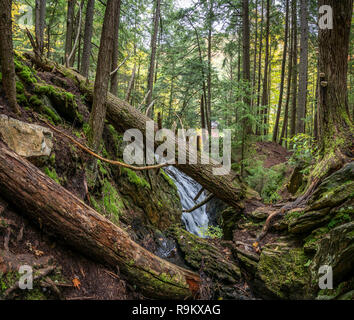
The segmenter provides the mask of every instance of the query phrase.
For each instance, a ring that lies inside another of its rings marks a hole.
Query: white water
[[[182,207],[185,210],[190,209],[196,205],[196,204],[205,199],[205,195],[203,191],[203,193],[195,203],[194,199],[196,195],[197,195],[201,188],[201,186],[197,182],[174,167],[170,166],[164,169],[164,170],[173,180],[176,184],[181,201]],[[201,237],[204,237],[202,230],[206,230],[209,221],[208,216],[206,212],[206,205],[201,207],[190,213],[182,212],[182,221],[188,231],[192,233]]]

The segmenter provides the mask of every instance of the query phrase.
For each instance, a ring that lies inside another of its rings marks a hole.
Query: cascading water
[[[176,184],[181,201],[182,207],[185,210],[189,209],[195,206],[196,204],[205,199],[205,195],[203,191],[203,193],[196,202],[194,199],[202,187],[197,182],[174,167],[170,166],[164,169],[164,170],[173,180]],[[206,211],[206,207],[205,205],[201,207],[190,213],[183,212],[182,217],[182,221],[185,225],[186,229],[190,232],[201,237],[204,237],[203,232],[208,226],[209,219]]]

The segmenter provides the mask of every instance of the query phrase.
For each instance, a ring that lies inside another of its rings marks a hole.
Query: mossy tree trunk
[[[318,109],[319,123],[318,121],[321,147],[325,153],[333,152],[334,150],[339,148],[340,152],[344,154],[350,155],[353,139],[353,124],[349,114],[348,101],[347,82],[349,42],[353,4],[353,0],[319,0],[319,6],[328,5],[332,7],[333,11],[333,29],[319,29],[319,62],[320,84]]]
[[[2,75],[2,83],[5,93],[6,97],[11,108],[15,113],[20,113],[16,98],[16,83],[15,74],[14,59],[12,37],[12,19],[11,14],[12,4],[12,0],[1,0],[0,3],[0,60]]]
[[[172,264],[156,256],[132,241],[126,232],[102,216],[44,174],[39,169],[10,150],[4,143],[0,141],[0,195],[28,216],[32,221],[37,223],[43,230],[54,235],[75,249],[100,262],[108,265],[115,269],[118,267],[131,283],[136,285],[147,297],[156,298],[183,299],[192,296],[198,292],[200,279],[197,274]]]

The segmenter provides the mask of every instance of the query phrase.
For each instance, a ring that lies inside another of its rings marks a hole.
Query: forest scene
[[[223,301],[233,300],[354,300],[354,65],[353,0],[0,0],[0,300],[130,300]],[[129,313],[151,315],[153,310],[139,308]]]

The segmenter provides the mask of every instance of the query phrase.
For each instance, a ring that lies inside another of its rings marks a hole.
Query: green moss
[[[351,221],[352,219],[352,217],[348,214],[350,213],[343,212],[339,212],[334,216],[328,224],[328,229],[332,229],[341,224],[343,224]]]
[[[51,169],[47,167],[44,168],[44,173],[53,180],[57,183],[60,184],[60,181],[56,172],[54,168],[52,169]]]
[[[34,301],[43,300],[47,300],[46,296],[45,295],[41,290],[40,288],[33,288],[32,290],[28,290],[28,294],[27,292],[24,299],[27,300],[36,300]]]
[[[43,113],[49,117],[55,124],[57,124],[61,122],[61,118],[49,107],[43,105],[42,107],[43,109]]]
[[[177,190],[177,187],[172,179],[172,178],[169,177],[164,171],[165,170],[160,170],[160,172],[165,181],[177,192],[178,188]]]
[[[103,183],[102,192],[102,198],[98,200],[91,198],[91,203],[94,209],[104,215],[108,217],[113,222],[117,224],[119,223],[119,219],[123,212],[125,208],[123,201],[115,188],[109,181],[105,179]]]
[[[97,165],[99,170],[103,176],[105,176],[109,173],[108,172],[104,165],[101,161],[102,160],[97,160]]]
[[[292,248],[277,246],[277,244],[272,244],[272,245],[265,247],[261,255],[257,270],[257,276],[265,285],[265,287],[277,297],[284,299],[305,299],[306,291],[309,279],[309,274],[305,265],[308,263],[308,259],[304,253],[303,248]]]
[[[289,224],[294,221],[300,217],[304,214],[304,211],[293,211],[295,212],[290,212],[286,214],[284,220],[285,218],[285,221]]]
[[[43,96],[47,96],[53,104],[54,107],[59,114],[64,117],[71,121],[78,120],[81,122],[83,121],[83,117],[78,111],[78,107],[73,94],[64,90],[60,88],[49,85],[37,84],[35,86],[34,92],[39,95]]]
[[[37,80],[34,75],[34,71],[26,65],[17,57],[15,57],[14,61],[16,74],[27,84],[33,84],[37,83]]]
[[[147,182],[145,178],[139,176],[132,170],[128,168],[122,168],[122,173],[126,176],[128,177],[129,182],[133,183],[135,185],[139,188],[146,188],[151,189],[151,187],[149,183]]]
[[[15,272],[11,271],[5,274],[4,274],[0,272],[0,297],[3,295],[6,290],[10,288],[19,280],[20,276],[18,272]]]

